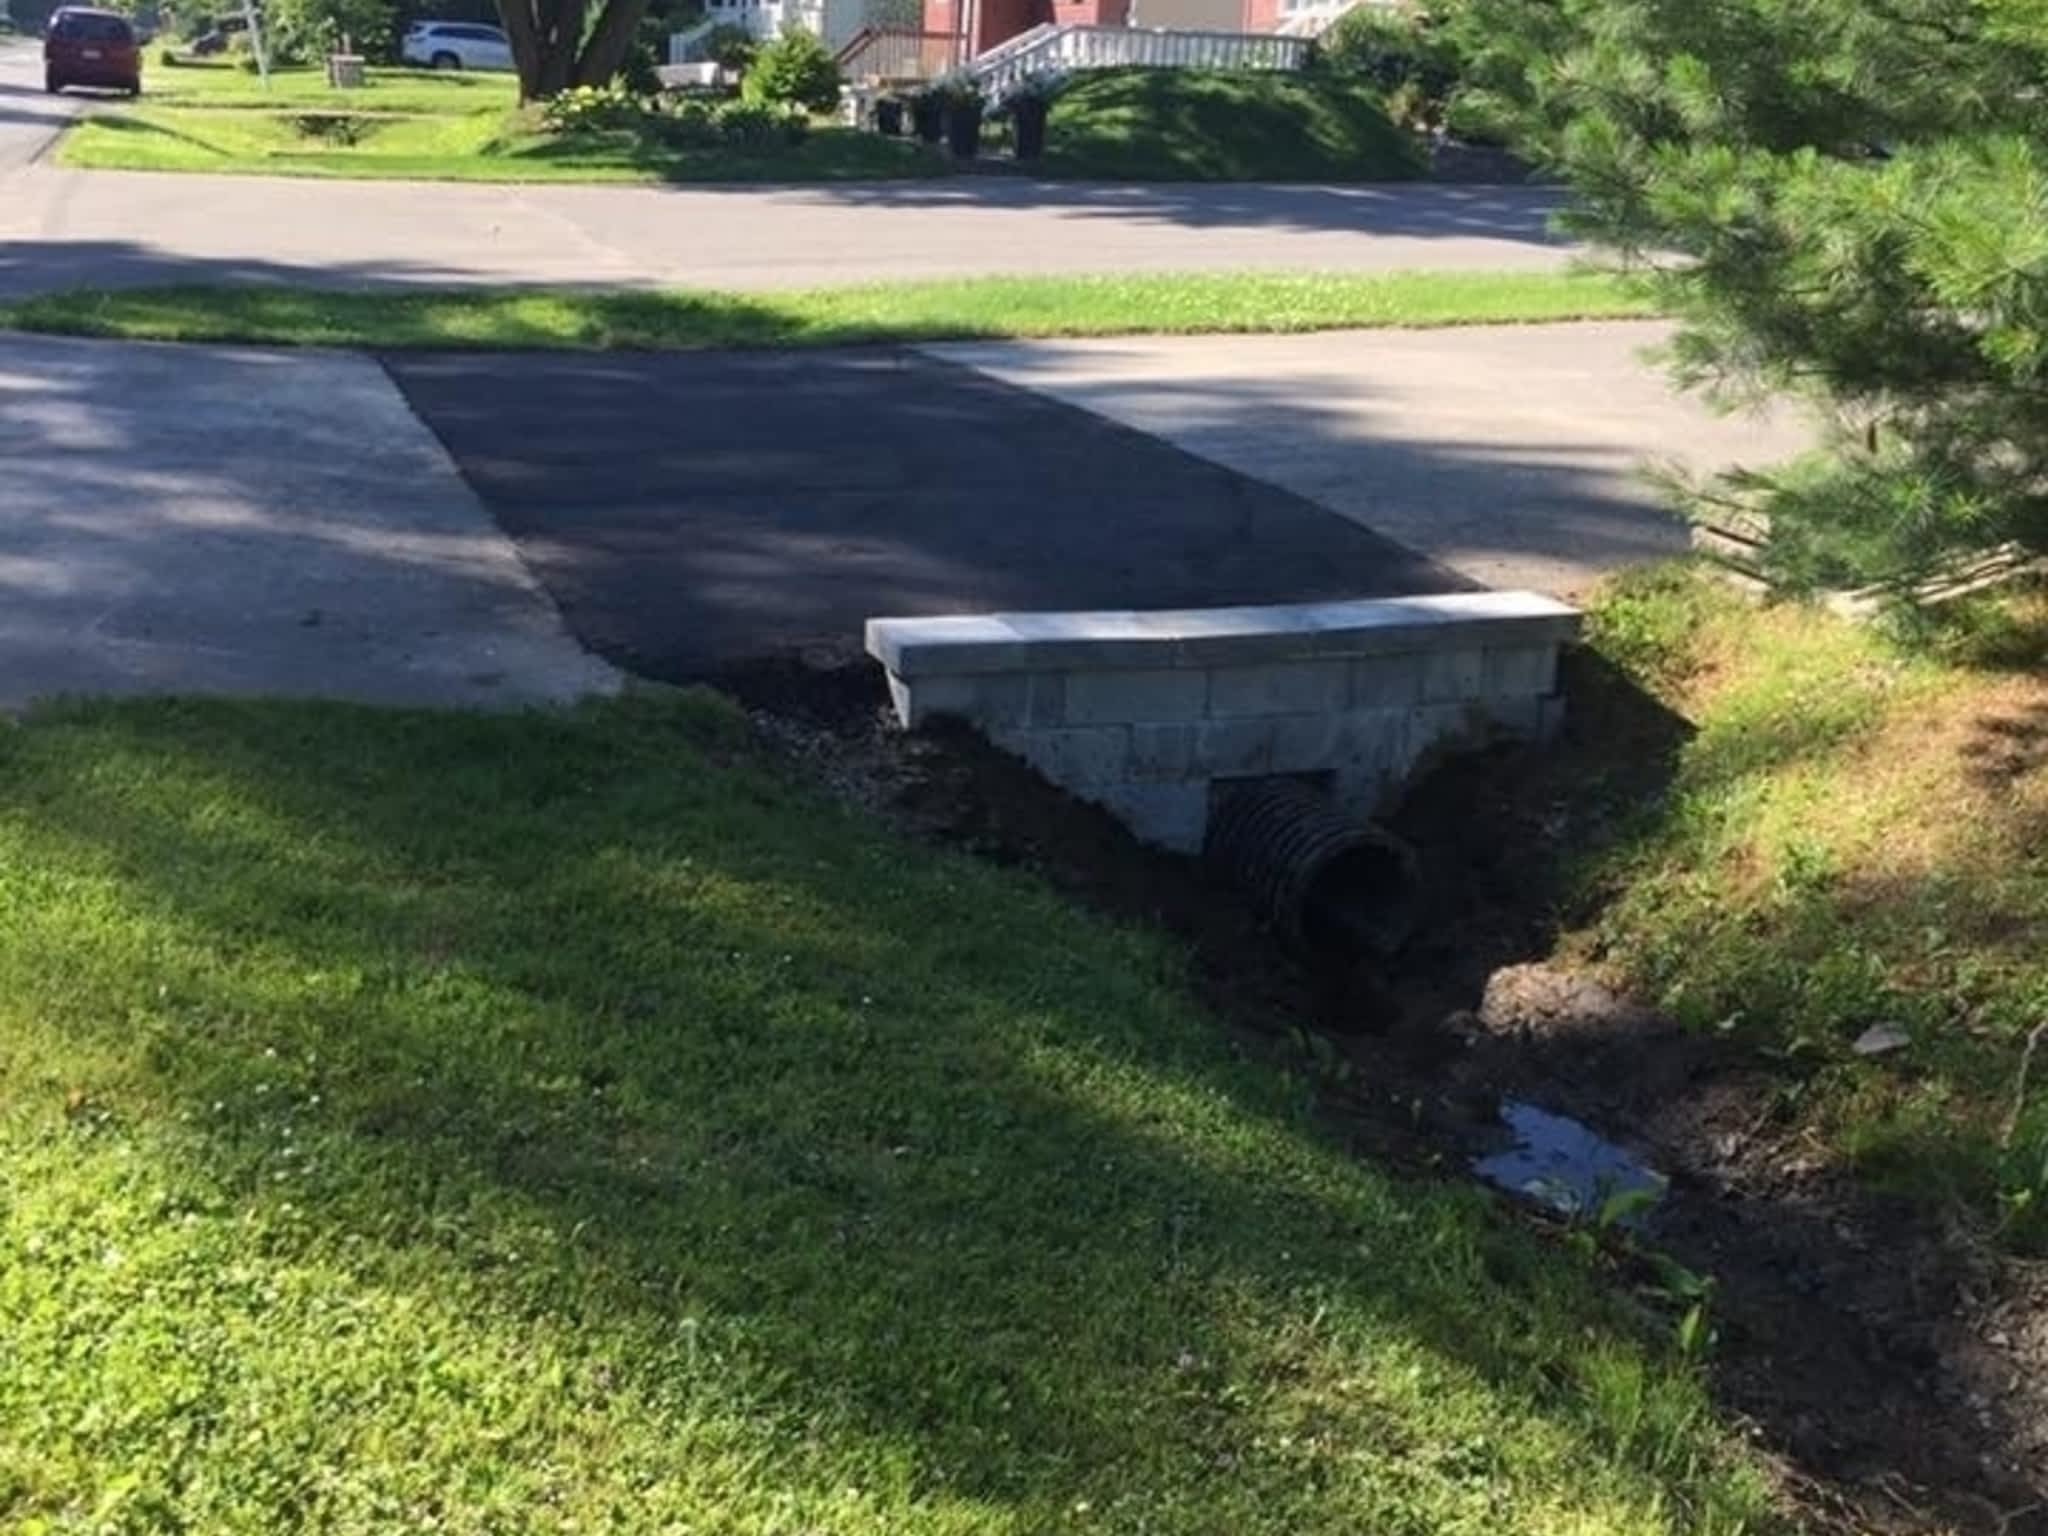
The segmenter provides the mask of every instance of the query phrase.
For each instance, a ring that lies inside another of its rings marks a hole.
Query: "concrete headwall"
[[[1382,809],[1426,755],[1503,734],[1546,735],[1562,718],[1555,682],[1559,649],[1578,633],[1577,611],[1537,594],[1488,592],[1352,602],[1145,613],[1057,613],[870,620],[866,648],[885,666],[899,719],[911,728],[938,714],[959,717],[1075,794],[1106,806],[1148,841],[1189,853],[1201,847],[1216,783],[1275,775],[1320,775],[1339,802],[1363,815]]]

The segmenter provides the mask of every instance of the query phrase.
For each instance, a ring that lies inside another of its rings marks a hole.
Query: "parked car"
[[[51,94],[76,86],[122,91],[133,97],[141,91],[142,54],[136,31],[128,18],[115,12],[77,7],[62,7],[51,13],[44,39],[45,86]]]
[[[235,37],[246,33],[247,23],[243,16],[227,15],[210,21],[204,31],[193,37],[183,50],[189,57],[212,57],[226,54],[232,46]]]
[[[502,28],[478,23],[422,21],[414,24],[406,33],[401,44],[401,56],[407,63],[445,70],[464,69],[509,70],[515,67],[509,41]]]

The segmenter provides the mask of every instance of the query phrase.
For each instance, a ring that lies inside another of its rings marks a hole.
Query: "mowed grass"
[[[627,132],[552,136],[516,107],[516,86],[508,75],[373,68],[361,89],[335,91],[320,71],[296,68],[276,72],[267,91],[255,74],[217,61],[150,67],[144,105],[95,114],[72,127],[59,146],[58,161],[74,168],[389,179],[525,182],[822,181],[920,178],[948,174],[953,166],[942,153],[913,141],[821,125],[803,144],[744,151],[675,149]],[[1353,83],[1318,74],[1120,69],[1084,74],[1061,93],[1052,110],[1048,153],[1034,174],[1127,180],[1373,181],[1421,175],[1424,161],[1412,139],[1388,119],[1376,94]],[[332,118],[349,116],[350,142],[336,139]]]
[[[77,167],[152,170],[229,169],[263,163],[294,174],[354,174],[339,167],[354,159],[375,158],[394,176],[413,166],[424,176],[439,162],[470,159],[487,152],[503,136],[500,118],[492,113],[356,116],[344,130],[360,138],[353,144],[339,141],[332,117],[310,110],[298,115],[227,109],[174,109],[155,106],[94,116],[67,133],[60,152],[63,163]]]
[[[1053,175],[1140,180],[1379,181],[1421,176],[1426,164],[1412,138],[1389,120],[1377,94],[1355,82],[1320,74],[1164,69],[1125,69],[1080,73],[1052,103],[1043,171]]]
[[[70,168],[427,181],[659,183],[681,181],[749,182],[897,179],[944,174],[944,161],[924,146],[841,128],[817,128],[803,143],[746,150],[685,150],[656,145],[626,133],[561,136],[540,131],[525,113],[500,109],[421,113],[368,104],[358,108],[313,98],[296,111],[255,111],[246,107],[153,105],[95,114],[72,127],[59,143],[58,160]]]
[[[1577,952],[1611,966],[1695,1027],[1748,1041],[1779,1071],[1780,1100],[1770,1132],[1836,1159],[1877,1183],[1942,1204],[2028,1250],[2048,1249],[2048,1051],[2030,1054],[2029,1037],[2048,1033],[2048,594],[1982,606],[1909,645],[1805,607],[1758,609],[1682,568],[1633,577],[1608,594],[1593,612],[1593,640],[1692,726],[1668,791],[1583,872],[1602,914],[1575,938]],[[1859,1057],[1854,1042],[1878,1024],[1904,1028],[1912,1044],[1883,1056]]]
[[[267,86],[259,75],[222,60],[187,60],[166,67],[151,50],[145,61],[145,100],[152,105],[262,111],[301,109],[452,115],[507,112],[518,103],[516,78],[506,72],[442,71],[375,66],[367,69],[363,86],[340,91],[329,85],[323,69],[297,66],[273,70]]]
[[[1634,317],[1649,313],[1646,303],[1620,281],[1601,276],[1558,273],[1398,273],[1373,275],[1212,274],[971,279],[748,294],[682,291],[650,293],[478,290],[336,292],[284,287],[210,287],[68,292],[0,305],[0,327],[114,338],[294,345],[632,349],[838,345],[871,342],[1018,337],[1079,337],[1138,333],[1291,332],[1370,326],[1417,327]]]
[[[271,703],[144,703],[56,708],[0,731],[0,1524],[17,1531],[392,1532],[1138,1532],[1539,1536],[1756,1531],[1770,1524],[1763,1482],[1716,1423],[1664,1320],[1610,1297],[1573,1250],[1541,1246],[1470,1188],[1406,1185],[1359,1164],[1316,1127],[1302,1083],[1241,1057],[1188,992],[1181,956],[1158,938],[1085,918],[1028,877],[901,843],[763,761],[729,707],[692,697],[630,698],[570,715],[472,717]]]

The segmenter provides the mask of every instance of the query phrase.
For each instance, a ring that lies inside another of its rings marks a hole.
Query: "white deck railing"
[[[742,28],[759,41],[769,41],[795,25],[818,35],[823,35],[824,0],[710,0],[703,19],[689,28],[669,35],[667,63],[678,65],[698,60],[702,44],[709,34],[721,26]]]
[[[925,32],[917,29],[869,28],[858,33],[834,56],[843,76],[850,84],[903,83],[933,79],[955,67],[961,42],[954,34]]]
[[[1041,76],[1058,76],[1079,71],[1125,67],[1147,67],[1295,71],[1306,65],[1314,46],[1309,39],[1267,34],[1160,29],[1156,30],[1075,24],[1038,26],[975,59],[968,70],[991,104],[999,103],[1025,81]]]

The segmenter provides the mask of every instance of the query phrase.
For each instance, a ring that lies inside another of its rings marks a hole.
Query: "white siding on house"
[[[1240,31],[1245,26],[1245,8],[1241,0],[1133,0],[1130,13],[1130,25],[1143,28],[1164,28],[1204,31]]]
[[[770,39],[795,26],[816,34],[835,52],[866,26],[916,25],[921,14],[917,0],[764,0],[705,0],[704,16],[707,23],[743,25],[757,38]]]

